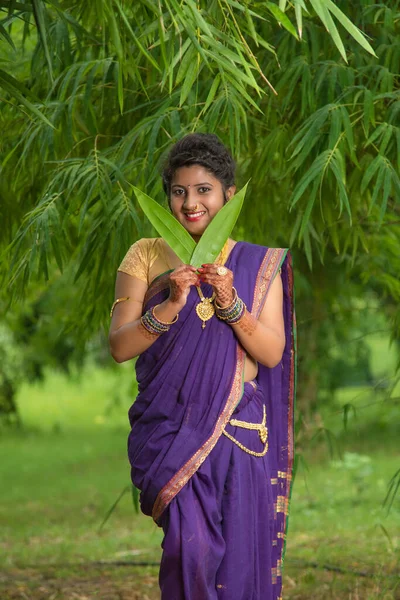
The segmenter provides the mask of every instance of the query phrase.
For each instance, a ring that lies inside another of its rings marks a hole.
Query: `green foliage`
[[[9,301],[23,298],[39,278],[50,291],[67,285],[71,292],[68,308],[57,323],[60,332],[70,332],[80,349],[88,343],[88,332],[107,327],[116,269],[127,249],[137,238],[154,234],[130,191],[129,182],[160,202],[164,201],[159,172],[169,146],[188,131],[215,131],[230,147],[238,163],[238,184],[251,179],[235,237],[266,245],[292,248],[296,274],[300,358],[299,365],[309,380],[300,379],[299,395],[313,399],[327,372],[317,368],[326,339],[347,341],[349,333],[334,330],[340,315],[345,321],[354,297],[372,294],[389,320],[393,339],[399,336],[400,264],[399,170],[400,143],[399,116],[400,2],[300,0],[263,3],[228,0],[195,3],[191,0],[79,3],[72,0],[11,3],[0,0],[0,54],[4,101],[1,107],[0,245],[2,292]],[[325,322],[332,335],[323,337],[320,323]],[[366,47],[365,38],[370,40],[376,56]],[[311,387],[309,372],[316,375]]]

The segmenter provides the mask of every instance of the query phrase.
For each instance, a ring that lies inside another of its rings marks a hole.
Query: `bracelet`
[[[121,298],[117,298],[114,302],[111,309],[110,314],[110,318],[111,316],[112,318],[115,307],[118,303],[122,301],[128,300],[131,298],[129,297],[123,297]]]
[[[233,286],[234,294],[234,298],[232,302],[229,306],[224,308],[220,307],[215,300],[215,308],[218,319],[219,318],[226,321],[229,324],[235,324],[239,322],[243,317],[246,309],[246,306],[242,299],[238,297],[237,291]]]
[[[231,288],[234,290],[234,297],[231,303],[228,307],[221,307],[215,298],[214,303],[217,311],[218,310],[220,312],[225,312],[231,310],[233,306],[234,306],[236,302],[238,297],[236,288],[234,287]]]
[[[158,322],[164,325],[169,325],[173,324],[178,321],[179,316],[179,312],[176,316],[171,322],[168,322],[160,320],[155,314],[154,311],[157,306],[159,306],[159,304],[158,304],[151,309],[154,317]]]
[[[179,313],[172,322],[164,322],[160,320],[155,316],[154,311],[157,305],[150,309],[142,316],[140,320],[145,329],[151,333],[155,335],[160,335],[167,332],[170,328],[171,324],[175,323],[179,317]]]

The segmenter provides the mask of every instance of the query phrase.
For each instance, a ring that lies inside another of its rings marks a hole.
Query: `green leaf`
[[[203,108],[202,113],[206,112],[209,107],[214,99],[216,93],[220,83],[221,79],[220,74],[217,74],[212,84],[206,100],[205,104]]]
[[[276,5],[271,2],[266,3],[268,9],[278,22],[297,39],[299,39],[295,28],[285,13]]]
[[[29,112],[36,116],[43,122],[47,125],[54,129],[53,125],[36,106],[26,99],[23,95],[20,90],[21,90],[25,93],[26,88],[19,82],[14,78],[7,73],[0,69],[0,86],[5,90],[12,96],[21,104],[27,108]],[[34,94],[29,93],[30,97]]]
[[[192,89],[195,82],[199,75],[201,69],[201,65],[199,69],[193,68],[193,64],[192,67],[188,69],[185,79],[181,88],[181,90],[179,102],[179,106],[182,106],[186,100],[189,94]]]
[[[342,40],[335,24],[325,4],[325,0],[310,0],[311,4],[323,23],[330,34],[335,44],[346,63],[347,63],[347,57],[345,49]]]
[[[297,27],[300,40],[302,37],[302,28],[303,30],[302,21],[302,7],[299,3],[295,3],[295,12]]]
[[[371,203],[368,211],[368,215],[370,215],[373,207],[376,202],[377,199],[382,187],[383,182],[385,177],[386,167],[384,163],[381,163],[378,173],[376,181],[371,200]]]
[[[139,204],[146,216],[157,231],[184,264],[189,264],[191,258],[196,246],[196,244],[194,240],[183,226],[166,210],[158,203],[135,186],[131,186],[135,194]]]
[[[32,0],[33,11],[39,35],[44,51],[49,70],[50,78],[53,83],[53,69],[47,39],[46,15],[46,11],[44,3],[42,0]]]
[[[122,8],[118,0],[114,0],[115,4],[122,19],[126,27],[126,28],[134,42],[136,44],[140,51],[146,58],[155,68],[159,72],[161,71],[160,67],[157,62],[153,57],[144,47],[134,32],[125,13]]]
[[[335,15],[335,16],[342,25],[355,40],[368,52],[374,56],[377,57],[373,49],[363,34],[338,7],[330,0],[324,0],[330,12]]]
[[[215,216],[202,235],[190,260],[190,264],[194,266],[199,266],[204,263],[212,263],[216,259],[230,235],[239,216],[244,200],[249,181],[245,186],[230,200],[224,206]]]
[[[361,183],[360,191],[363,196],[370,182],[374,176],[377,170],[380,166],[381,156],[377,155],[372,161],[369,165],[364,174]]]
[[[0,37],[3,37],[15,52],[16,49],[14,43],[8,32],[4,26],[0,23]]]
[[[391,173],[390,169],[387,169],[385,175],[383,186],[383,191],[382,202],[380,211],[378,225],[382,225],[386,213],[388,201],[391,192],[392,186],[392,180]]]

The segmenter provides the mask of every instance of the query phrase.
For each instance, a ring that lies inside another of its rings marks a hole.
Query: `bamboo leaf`
[[[302,37],[302,28],[303,30],[302,21],[302,6],[297,1],[295,4],[295,14],[296,20],[299,36],[300,40]]]
[[[299,233],[299,241],[303,236],[304,232],[309,223],[311,213],[313,208],[320,182],[319,182],[317,178],[314,182],[312,190],[310,194],[304,214],[302,218],[301,225]]]
[[[377,57],[373,49],[363,34],[338,7],[330,0],[324,0],[328,8],[328,10],[334,14],[337,19],[348,32],[364,49],[375,57]]]
[[[386,212],[389,197],[391,192],[392,186],[392,182],[391,173],[390,169],[387,169],[385,175],[383,186],[382,202],[380,211],[378,225],[382,225]]]
[[[351,209],[341,170],[336,155],[338,151],[336,149],[335,154],[330,162],[330,168],[335,177],[337,184],[339,192],[340,210],[339,217],[341,213],[344,205],[348,213],[350,220],[350,227],[352,224],[352,218]]]
[[[371,214],[371,211],[378,197],[378,195],[381,190],[385,175],[386,167],[385,169],[385,164],[381,162],[376,181],[371,200],[371,203],[369,209],[368,214]]]
[[[44,51],[49,70],[50,78],[51,82],[53,82],[53,68],[48,45],[47,40],[46,14],[45,11],[44,2],[41,0],[32,0],[33,11],[39,35]]]
[[[44,115],[37,107],[24,97],[20,90],[24,88],[22,84],[0,69],[0,86],[5,90],[12,96],[21,104],[27,108],[29,112],[36,116],[43,122],[54,130],[54,126]]]
[[[367,138],[369,135],[369,127],[371,122],[374,127],[375,125],[375,115],[373,98],[371,90],[370,91],[367,87],[364,92],[364,107],[363,105],[364,112],[363,117],[364,121],[364,125]]]
[[[290,33],[297,39],[299,39],[295,28],[287,16],[281,8],[271,2],[266,3],[268,9],[278,22]]]
[[[185,264],[189,264],[192,255],[196,246],[196,244],[194,240],[183,226],[166,210],[158,203],[146,194],[136,187],[130,184],[133,190],[140,206],[148,219],[156,230],[180,259]]]
[[[361,186],[360,191],[363,196],[370,182],[371,181],[380,165],[381,160],[381,156],[377,155],[375,158],[370,164],[366,170],[364,174],[363,178],[361,182]]]
[[[202,112],[205,113],[213,101],[216,93],[220,84],[221,78],[220,74],[217,74],[212,84],[208,95],[204,106]]]
[[[160,67],[157,62],[152,56],[144,47],[134,32],[125,13],[122,8],[118,0],[113,0],[123,21],[132,39],[141,52],[151,64],[155,67],[157,71],[161,71]]]
[[[188,69],[186,73],[185,79],[182,85],[181,90],[179,102],[179,106],[182,106],[186,100],[189,94],[192,89],[195,82],[198,78],[201,70],[201,64],[199,70],[192,64]]]
[[[202,235],[194,251],[190,261],[190,265],[199,266],[204,263],[212,263],[218,256],[231,233],[239,216],[244,200],[249,181],[245,186],[228,201],[212,220]]]
[[[303,238],[304,242],[304,248],[308,264],[309,264],[310,270],[312,270],[312,250],[309,233],[309,229],[307,227],[304,232]]]
[[[311,4],[323,23],[330,34],[334,43],[347,64],[347,57],[345,49],[342,40],[335,24],[325,4],[326,0],[310,0]]]
[[[0,37],[3,37],[6,41],[11,47],[15,52],[16,49],[14,43],[7,30],[0,22]]]

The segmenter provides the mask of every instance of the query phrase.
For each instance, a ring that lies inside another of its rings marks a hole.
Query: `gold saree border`
[[[215,446],[221,435],[240,399],[243,394],[243,388],[244,368],[246,352],[238,341],[236,367],[230,392],[226,403],[218,418],[212,434],[206,441],[160,491],[153,506],[152,517],[156,523],[169,504],[199,468]],[[283,249],[273,249],[269,248],[266,253],[258,271],[254,291],[252,313],[258,316],[274,276],[280,267],[282,254],[286,254],[287,250]]]
[[[260,268],[255,289],[252,313],[258,317],[263,307],[271,284],[276,274],[287,256],[287,263],[288,293],[290,298],[291,324],[289,387],[287,399],[288,423],[287,440],[288,438],[286,471],[277,471],[277,477],[271,479],[271,484],[276,485],[280,480],[282,485],[275,506],[276,513],[282,513],[283,521],[283,531],[278,533],[278,537],[284,541],[279,553],[278,562],[282,571],[285,554],[289,519],[290,503],[293,486],[294,448],[294,413],[296,393],[297,359],[297,329],[295,309],[295,298],[293,272],[293,262],[291,253],[289,249],[269,249]],[[277,572],[276,576],[281,577],[281,573]]]
[[[251,312],[253,316],[258,317],[261,312],[267,296],[270,286],[284,259],[288,250],[279,248],[269,248],[266,253],[259,270],[256,281]]]
[[[288,289],[291,302],[291,308],[292,326],[290,371],[289,380],[288,409],[288,442],[287,465],[286,490],[285,489],[286,505],[286,510],[284,516],[284,542],[281,554],[282,566],[285,558],[287,535],[288,528],[291,497],[293,488],[294,475],[293,473],[295,456],[294,439],[294,415],[296,396],[297,372],[297,327],[295,307],[295,293],[293,273],[293,262],[291,253],[289,251],[287,268],[288,276]]]
[[[237,347],[237,360],[235,372],[231,389],[228,399],[223,410],[218,417],[213,433],[208,439],[172,478],[159,493],[153,507],[152,517],[156,523],[168,505],[194,474],[205,460],[215,446],[230,418],[243,392],[243,375],[245,352],[238,342]]]

